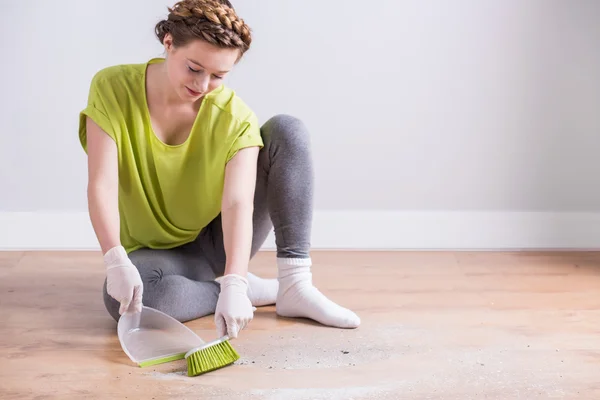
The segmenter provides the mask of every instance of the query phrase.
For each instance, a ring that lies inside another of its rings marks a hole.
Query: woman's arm
[[[121,315],[128,310],[132,309],[137,312],[142,312],[143,284],[140,274],[129,258],[120,241],[120,220],[118,204],[118,159],[117,146],[113,139],[88,117],[86,122],[87,136],[88,170],[88,206],[91,221],[102,251],[104,263],[106,268],[106,289],[108,294],[120,303],[119,311]]]
[[[88,205],[91,222],[100,245],[103,254],[115,247],[120,245],[120,224],[118,208],[118,169],[117,146],[113,139],[98,126],[89,116],[86,123],[87,136],[88,170],[88,184],[87,189]]]
[[[246,278],[249,264],[253,231],[253,217],[255,185],[257,169],[258,147],[250,147],[239,150],[226,166],[221,212],[224,246],[226,255],[225,276],[220,282],[220,292],[215,311],[215,321],[218,335],[236,338],[239,334],[253,318],[253,312],[252,305],[248,297],[248,282]]]
[[[229,162],[226,166],[224,188],[221,213],[226,260],[225,275],[234,274],[246,277],[249,265],[253,230],[253,221],[254,199],[257,169],[257,161],[260,147],[248,147],[240,150]]]

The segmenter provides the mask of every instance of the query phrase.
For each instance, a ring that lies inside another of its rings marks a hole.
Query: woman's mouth
[[[197,92],[191,89],[186,86],[186,88],[188,92],[191,96],[197,97],[201,95],[201,93],[199,92]]]

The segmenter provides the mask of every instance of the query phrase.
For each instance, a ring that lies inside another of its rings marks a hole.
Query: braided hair
[[[168,8],[169,12],[167,19],[158,22],[155,27],[155,33],[159,41],[163,43],[166,33],[170,34],[176,47],[184,46],[193,40],[200,39],[221,48],[238,48],[243,55],[249,48],[252,40],[250,28],[246,24],[236,13],[229,0],[181,0],[172,7]]]

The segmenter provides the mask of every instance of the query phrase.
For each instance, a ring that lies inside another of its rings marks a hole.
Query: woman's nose
[[[196,80],[196,84],[199,92],[204,93],[208,91],[209,83],[209,78],[207,75],[203,75],[203,76]]]

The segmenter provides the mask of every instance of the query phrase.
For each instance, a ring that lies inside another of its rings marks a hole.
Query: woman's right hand
[[[122,246],[116,246],[106,252],[104,256],[104,261],[106,269],[107,283],[107,293],[120,303],[119,313],[122,315],[126,311],[131,310],[137,312],[142,312],[143,284],[138,270],[133,264]]]

